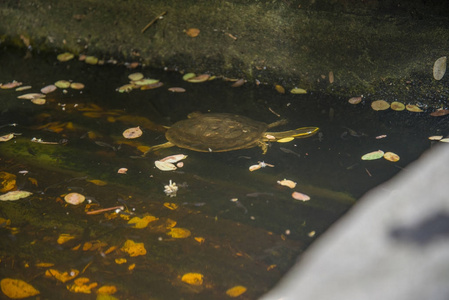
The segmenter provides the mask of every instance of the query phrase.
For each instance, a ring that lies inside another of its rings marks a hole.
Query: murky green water
[[[90,66],[75,60],[65,63],[58,62],[55,55],[23,59],[25,54],[12,49],[3,49],[0,53],[0,82],[20,81],[33,87],[28,91],[0,90],[0,125],[19,124],[0,128],[0,135],[16,133],[15,139],[0,144],[0,171],[17,175],[17,189],[33,192],[32,196],[21,200],[0,202],[0,217],[11,222],[0,224],[0,276],[24,280],[39,290],[43,299],[94,299],[100,286],[115,286],[117,299],[227,299],[226,291],[239,284],[248,289],[239,299],[254,299],[270,289],[293,264],[297,256],[346,211],[364,192],[394,176],[433,144],[426,138],[431,135],[447,134],[447,120],[434,118],[425,113],[387,111],[375,112],[369,105],[375,97],[367,94],[361,104],[351,105],[347,101],[314,94],[302,95],[279,94],[271,87],[245,85],[236,89],[222,79],[196,84],[185,82],[179,72],[142,69],[132,70],[116,65]],[[165,143],[162,125],[169,126],[194,111],[235,113],[269,123],[280,119],[274,112],[290,122],[276,129],[285,130],[306,126],[321,127],[320,135],[285,143],[272,143],[265,156],[259,148],[222,153],[199,153],[175,147],[152,153],[143,158],[137,146]],[[21,94],[38,91],[43,87],[62,79],[85,83],[86,88],[81,91],[70,89],[65,93],[60,89],[48,95],[45,106],[16,98]],[[127,75],[140,70],[146,77],[161,79],[165,86],[152,90],[117,93],[116,88],[128,83]],[[75,279],[63,283],[48,275],[49,269],[76,274],[97,284],[88,295],[68,291]],[[154,161],[179,152],[188,155],[183,167],[171,172],[164,172],[154,168]],[[379,149],[396,153],[402,158],[394,163],[386,160],[362,161],[361,155]],[[295,190],[310,195],[311,201],[303,202],[292,199],[292,189],[278,185],[277,181],[285,178],[298,182]],[[128,239],[144,245],[147,254],[131,257],[122,247]],[[76,206],[66,204],[62,198],[69,192],[79,192],[90,201]],[[132,228],[129,218],[152,215],[158,219],[142,229]],[[136,126],[142,127],[143,136],[127,144],[121,135],[125,129]],[[185,273],[203,274],[203,284],[193,285],[181,281]],[[125,211],[118,213],[111,211],[90,216],[86,211],[124,205]],[[163,193],[170,179],[179,185],[177,196],[172,198]],[[169,235],[172,226],[189,230],[191,235],[184,238],[175,238]],[[259,161],[275,165],[251,172],[247,168]],[[186,93],[171,93],[167,87],[185,87]],[[73,238],[63,243],[57,238],[66,233]],[[57,144],[32,143],[32,137]],[[163,203],[175,203],[179,208],[171,210]],[[127,174],[116,174],[122,166],[128,169]],[[103,180],[107,185],[97,185],[90,180]],[[385,133],[387,138],[375,139]],[[52,267],[37,264],[52,263]]]

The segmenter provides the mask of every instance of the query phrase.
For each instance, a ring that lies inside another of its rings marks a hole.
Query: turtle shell
[[[258,145],[267,129],[268,125],[262,122],[255,121],[246,117],[238,115],[221,113],[212,113],[210,114],[201,114],[188,119],[177,122],[167,130],[166,135],[167,140],[173,144],[179,147],[197,151],[208,152],[221,152],[254,147]]]

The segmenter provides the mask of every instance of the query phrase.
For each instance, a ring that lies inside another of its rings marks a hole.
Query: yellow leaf
[[[104,254],[108,254],[112,252],[118,248],[117,246],[113,246],[109,247],[105,252],[104,250]]]
[[[107,286],[105,285],[101,287],[95,292],[98,294],[106,294],[108,295],[113,294],[117,292],[117,290],[116,286],[110,285],[112,286]]]
[[[40,292],[32,286],[24,281],[17,279],[5,278],[1,280],[0,284],[2,292],[8,297],[12,299],[20,299],[38,295]]]
[[[144,218],[135,217],[128,221],[128,224],[134,224],[133,228],[136,228],[141,229],[147,227],[149,223],[155,221],[159,219],[155,217],[150,215],[149,216],[145,216]]]
[[[291,141],[294,140],[294,137],[288,137],[284,138],[277,140],[278,143],[286,143]]]
[[[199,273],[187,273],[183,275],[181,279],[182,281],[188,284],[197,286],[202,285],[203,281],[203,275]]]
[[[276,91],[282,94],[285,94],[285,88],[283,86],[279,85],[275,85],[275,87]]]
[[[127,259],[125,258],[116,258],[115,260],[116,264],[122,264],[127,262]]]
[[[243,286],[237,285],[239,286],[235,286],[227,290],[226,293],[228,296],[233,297],[231,298],[237,297],[246,292],[247,288]]]
[[[105,294],[98,294],[96,298],[96,300],[119,300],[119,299],[111,295]]]
[[[178,207],[178,205],[174,203],[170,203],[166,202],[164,203],[164,207],[165,207],[171,210],[176,210]]]
[[[94,184],[99,186],[103,186],[107,185],[107,182],[100,180],[95,179],[93,180],[87,180],[90,182]]]
[[[60,234],[57,241],[58,244],[63,244],[69,241],[70,240],[74,239],[76,237],[69,235],[71,234],[66,234],[62,233],[64,234]]]
[[[400,157],[396,154],[392,152],[386,152],[383,157],[387,160],[394,162],[399,161],[400,159]]]
[[[128,270],[131,271],[135,268],[136,264],[134,263],[128,266]]]
[[[86,251],[92,248],[93,244],[90,242],[85,242],[82,249],[84,251]]]
[[[177,222],[176,221],[169,218],[166,221],[165,227],[168,229],[173,227],[176,226]]]
[[[203,237],[196,237],[194,238],[198,243],[203,244],[205,240]]]
[[[147,252],[145,248],[143,243],[135,243],[135,242],[131,240],[127,240],[124,244],[121,249],[122,251],[128,253],[131,257],[135,257],[141,255],[145,255]]]
[[[191,233],[188,229],[182,228],[171,228],[169,232],[167,232],[167,236],[168,235],[174,238],[186,238],[190,236],[191,234]]]
[[[307,90],[300,88],[295,88],[289,91],[293,94],[307,94]]]
[[[67,281],[72,279],[76,277],[79,273],[79,271],[75,269],[71,269],[70,273],[66,272],[62,273],[54,269],[48,269],[47,271],[46,269],[45,275],[46,277],[53,278],[64,283]]]
[[[9,219],[7,219],[0,217],[0,228],[8,226],[12,223],[11,222]]]
[[[91,293],[91,289],[96,287],[98,284],[95,282],[89,284],[87,283],[91,280],[90,279],[85,277],[81,277],[77,279],[76,279],[73,284],[67,285],[67,289],[71,292],[78,293],[82,293],[89,294]]]
[[[4,172],[0,172],[0,193],[8,192],[16,187],[16,175],[10,173]]]
[[[37,179],[30,177],[28,179],[34,186],[38,186],[38,182]]]
[[[38,263],[34,266],[39,267],[44,267],[46,268],[54,266],[54,264],[52,263],[47,263],[41,262],[43,263]]]

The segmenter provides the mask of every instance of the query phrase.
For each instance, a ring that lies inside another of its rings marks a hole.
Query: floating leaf
[[[88,180],[88,182],[90,182],[94,184],[99,186],[103,186],[107,185],[107,182],[101,180],[95,179],[93,180]]]
[[[295,94],[307,94],[307,90],[300,88],[294,88],[290,90],[290,93]]]
[[[18,82],[14,80],[13,82],[8,83],[4,84],[0,84],[0,88],[3,89],[11,89],[22,85],[22,82]]]
[[[392,152],[386,152],[383,156],[385,159],[390,161],[395,162],[400,160],[400,157],[396,154]]]
[[[191,234],[190,230],[183,228],[171,228],[169,232],[165,233],[168,235],[174,238],[186,238],[190,236]]]
[[[234,83],[230,86],[232,87],[239,87],[243,85],[246,81],[245,79],[240,79],[238,80]]]
[[[134,139],[140,137],[142,134],[143,133],[139,126],[135,127],[126,129],[123,133],[123,136],[128,139]]]
[[[127,84],[125,85],[124,85],[118,88],[117,91],[121,93],[125,92],[129,92],[135,87],[131,84]]]
[[[390,104],[384,100],[375,100],[377,101],[373,101],[371,104],[372,109],[376,111],[385,110],[386,110],[390,108]]]
[[[1,291],[8,297],[12,299],[20,299],[38,295],[40,292],[31,285],[22,280],[9,278],[5,278],[0,281]]]
[[[168,88],[168,91],[172,92],[181,93],[185,92],[186,90],[184,88],[178,87],[170,87],[172,88]]]
[[[0,196],[0,201],[15,201],[20,199],[25,198],[31,195],[32,194],[31,192],[23,191],[11,191],[5,194],[1,195]]]
[[[279,85],[275,85],[275,88],[278,93],[285,94],[285,88],[283,86]]]
[[[78,293],[90,294],[92,289],[99,285],[95,282],[89,283],[90,279],[85,277],[81,277],[74,280],[73,284],[71,284],[67,285],[67,289],[71,292]]]
[[[78,276],[79,272],[79,271],[75,269],[71,269],[70,272],[66,272],[62,273],[57,270],[53,269],[48,269],[47,271],[46,269],[45,275],[46,277],[53,278],[64,283]]]
[[[190,285],[199,286],[203,284],[203,279],[204,275],[200,273],[187,273],[182,276],[181,280],[186,283]]]
[[[74,58],[74,54],[67,52],[60,54],[57,56],[57,60],[61,62],[65,62],[70,60]]]
[[[141,90],[148,90],[158,88],[164,85],[162,82],[158,82],[154,83],[141,86]]]
[[[294,200],[304,201],[308,201],[310,200],[310,196],[307,195],[299,192],[297,192],[296,191],[292,193],[292,198],[296,199]]]
[[[259,164],[255,165],[251,165],[249,168],[250,171],[252,172],[261,168],[261,165]]]
[[[226,293],[228,296],[233,298],[237,297],[241,295],[247,291],[247,288],[243,286],[239,285],[237,286],[235,286],[227,290]]]
[[[145,255],[147,252],[145,248],[143,243],[135,243],[135,242],[131,240],[127,240],[124,244],[121,249],[122,251],[127,253],[132,257],[140,256],[141,255]]]
[[[375,160],[383,157],[384,153],[382,150],[377,150],[379,151],[374,151],[366,154],[361,157],[362,160]]]
[[[356,97],[353,97],[348,100],[349,103],[355,105],[360,103],[362,99],[362,97],[360,96]]]
[[[120,168],[117,172],[117,173],[122,174],[126,174],[128,170],[127,168]]]
[[[429,114],[432,116],[438,117],[439,116],[444,116],[448,114],[449,114],[449,110],[447,109],[441,109],[437,110]]]
[[[85,63],[92,65],[96,65],[98,62],[99,61],[97,57],[91,56],[87,56],[85,59]]]
[[[32,86],[24,86],[16,88],[15,92],[16,91],[22,91],[27,90],[32,88]]]
[[[82,83],[75,82],[70,84],[70,88],[78,90],[84,89],[85,85]]]
[[[81,194],[77,193],[68,193],[64,198],[65,202],[66,202],[73,205],[77,205],[83,203],[85,200],[85,196]]]
[[[137,217],[133,217],[132,219],[128,221],[128,224],[133,225],[134,225],[133,228],[136,228],[141,229],[147,227],[149,223],[155,221],[159,219],[153,216],[146,216],[142,218]]]
[[[132,84],[135,84],[137,86],[142,86],[154,84],[159,82],[159,79],[154,79],[146,78],[142,78],[144,79],[137,80],[132,82]]]
[[[164,171],[172,171],[177,169],[177,167],[173,164],[168,162],[156,161],[155,160],[155,165],[159,170]]]
[[[69,88],[71,83],[69,81],[65,80],[60,80],[54,83],[55,86],[62,89]]]
[[[403,111],[405,109],[405,105],[399,102],[395,102],[397,101],[391,103],[391,109],[397,111]]]
[[[12,133],[8,134],[5,135],[1,136],[0,137],[0,142],[5,142],[11,140],[13,137],[14,139],[14,134]]]
[[[196,241],[201,244],[203,244],[205,242],[205,238],[201,237],[194,237],[195,241]]]
[[[278,143],[286,143],[291,141],[294,140],[294,137],[288,137],[284,138],[277,140]]]
[[[34,104],[39,105],[44,105],[46,102],[46,100],[41,98],[37,98],[39,99],[33,99],[29,100]]]
[[[195,77],[189,79],[186,81],[193,83],[201,83],[206,81],[209,80],[210,76],[209,74],[201,74],[203,75],[199,75]]]
[[[186,30],[185,31],[185,32],[188,36],[193,37],[197,37],[199,35],[200,31],[198,28],[190,28]]]
[[[115,261],[116,264],[122,264],[127,263],[127,259],[125,258],[116,258]]]
[[[133,73],[129,75],[128,74],[128,78],[132,81],[136,81],[141,79],[145,77],[144,76],[142,73],[136,72],[138,73]]]
[[[42,92],[40,93],[46,94],[50,93],[56,90],[57,88],[56,86],[52,84],[53,85],[49,85],[44,87],[40,90]]]
[[[440,142],[449,143],[449,138],[444,138],[440,140]]]
[[[445,56],[443,57],[441,57],[436,60],[433,67],[433,75],[435,80],[441,80],[445,74],[446,70],[447,61],[447,57]]]
[[[440,140],[444,137],[440,135],[441,136],[431,136],[427,138],[430,140]]]
[[[186,156],[188,155],[180,154],[176,154],[178,155],[174,155],[168,156],[164,158],[159,160],[159,161],[164,162],[175,163],[188,157]]]
[[[380,135],[375,137],[377,139],[382,139],[387,137],[387,135]]]
[[[27,94],[21,95],[16,98],[21,99],[31,100],[33,99],[44,98],[45,96],[46,95],[39,93],[29,93]]]
[[[415,105],[409,105],[411,104],[407,105],[406,104],[406,109],[411,112],[423,112],[423,110],[419,108],[419,107]]]
[[[283,186],[286,186],[293,189],[294,188],[295,188],[297,183],[291,180],[284,179],[280,181],[277,181],[277,183]]]
[[[192,78],[196,77],[196,74],[194,73],[188,73],[184,75],[183,75],[182,79],[186,81],[187,81]]]

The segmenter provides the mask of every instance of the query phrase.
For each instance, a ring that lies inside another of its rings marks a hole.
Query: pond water
[[[273,287],[293,264],[300,254],[367,191],[392,177],[436,143],[428,140],[428,136],[448,134],[447,120],[409,111],[373,111],[370,105],[377,97],[366,94],[359,105],[351,105],[344,99],[312,93],[304,95],[280,94],[271,86],[246,84],[236,88],[221,78],[201,83],[190,83],[183,80],[181,72],[129,68],[116,64],[89,65],[77,60],[58,62],[55,55],[33,55],[27,58],[21,50],[3,48],[0,52],[0,83],[19,81],[32,89],[19,92],[14,89],[0,89],[0,136],[14,132],[15,138],[0,144],[0,171],[16,175],[14,189],[32,192],[31,196],[15,201],[0,201],[0,273],[2,278],[20,279],[36,288],[44,299],[100,299],[111,289],[117,299],[228,299],[233,287],[242,286],[247,289],[239,299],[255,299]],[[314,136],[285,143],[270,143],[266,155],[259,147],[219,153],[204,153],[173,147],[152,152],[143,157],[140,148],[165,143],[164,127],[186,118],[190,112],[233,113],[268,123],[286,119],[289,123],[272,129],[281,131],[307,126],[317,126],[321,131]],[[59,80],[69,80],[84,83],[84,90],[60,89],[48,94],[43,106],[16,97],[36,91]],[[120,93],[115,89],[128,83],[128,75],[140,71],[148,78],[159,79],[164,85],[158,88]],[[155,161],[174,154],[185,154],[184,166],[174,171],[161,171],[154,166]],[[401,157],[397,163],[381,159],[371,161],[360,160],[362,155],[379,149],[396,153]],[[125,140],[121,134],[126,128],[140,126],[144,135],[134,140]],[[78,205],[65,204],[64,195],[73,192],[85,195],[86,201]],[[170,180],[180,187],[175,197],[168,197],[163,190]],[[292,199],[292,191],[308,194],[311,199],[305,202]],[[248,167],[261,161],[273,165],[250,173]],[[284,178],[298,183],[294,189],[277,184]],[[87,214],[92,211],[118,206],[124,209]],[[184,87],[185,93],[170,93],[168,87]],[[5,194],[11,180],[2,179]],[[119,168],[128,168],[127,174],[118,174]],[[385,99],[390,102],[402,99]]]

